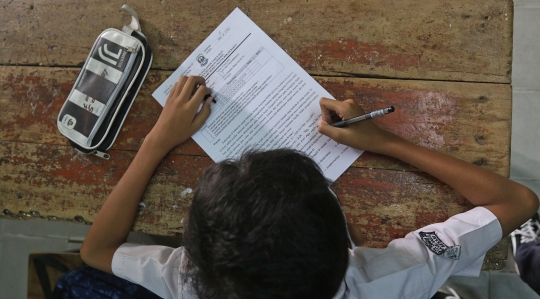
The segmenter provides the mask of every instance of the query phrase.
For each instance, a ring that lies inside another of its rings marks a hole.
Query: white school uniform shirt
[[[381,299],[412,298],[430,298],[444,283],[450,275],[479,276],[485,253],[502,239],[502,229],[498,220],[490,211],[482,207],[477,207],[466,212],[454,216],[442,223],[432,224],[408,234],[403,238],[394,240],[385,248],[356,247],[350,251],[349,266],[342,284],[334,299],[353,299],[374,298]],[[181,274],[187,260],[183,247],[173,248],[162,246],[148,246],[125,243],[115,252],[112,263],[112,270],[115,275],[141,285],[163,298],[197,298],[189,291],[189,285],[184,285]]]

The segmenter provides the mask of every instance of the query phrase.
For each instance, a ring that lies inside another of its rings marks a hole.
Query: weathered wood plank
[[[134,155],[133,151],[113,150],[114,159],[107,161],[94,156],[87,156],[79,154],[68,146],[0,141],[0,206],[5,216],[23,219],[40,218],[91,223],[108,195],[126,170]],[[401,237],[413,230],[434,222],[445,221],[448,217],[471,208],[469,203],[446,185],[424,173],[351,167],[337,180],[333,187],[341,201],[348,220],[361,226],[367,233],[368,246],[383,247],[393,239]],[[198,179],[204,168],[213,162],[207,157],[190,156],[173,154],[166,157],[158,168],[145,193],[135,225],[134,230],[161,235],[173,235],[183,232],[182,219],[186,217]],[[505,251],[492,253],[497,257]]]
[[[465,0],[448,1],[378,0],[360,1],[290,0],[246,1],[205,1],[187,0],[180,4],[173,1],[139,2],[132,4],[141,18],[143,30],[148,37],[155,56],[152,68],[173,70],[216,28],[237,5],[244,12],[311,74],[377,76],[385,77],[509,83],[511,67],[513,4],[511,0],[488,0],[480,2]],[[120,28],[129,18],[119,10],[124,0],[82,2],[75,0],[43,1],[39,2],[14,0],[1,2],[0,13],[3,27],[0,31],[0,65],[15,65],[75,66],[83,63],[96,37],[106,27]]]
[[[511,86],[503,84],[490,84],[402,80],[345,79],[341,78],[318,78],[319,82],[339,100],[353,98],[369,111],[393,105],[397,108],[394,114],[373,120],[382,127],[417,144],[441,151],[480,166],[484,166],[505,176],[509,176],[509,158],[511,127]],[[380,167],[398,169],[405,169],[403,165],[379,156],[374,160],[371,155],[360,159],[354,166]],[[369,164],[358,163],[365,159],[369,159]]]
[[[316,77],[319,82],[338,99],[354,98],[368,110],[394,105],[397,109],[396,113],[374,120],[381,126],[413,142],[444,152],[507,176],[509,169],[510,127],[511,117],[511,87],[505,84],[493,84],[400,80]],[[78,72],[76,68],[0,67],[0,140],[52,144],[67,144],[66,140],[58,131],[56,124],[58,113],[70,90]],[[137,98],[113,148],[123,150],[137,150],[157,119],[162,108],[150,95],[171,72],[165,71],[151,71]],[[358,167],[397,169],[411,169],[392,159],[365,153],[354,165]],[[200,147],[190,140],[176,149],[174,153],[206,156]]]
[[[65,219],[78,219],[91,222],[103,202],[126,170],[135,153],[131,151],[114,151],[115,158],[107,161],[94,156],[81,155],[68,146],[13,142],[1,142],[1,174],[2,180],[0,193],[4,195],[0,201],[3,207],[16,214],[19,210],[28,212],[36,211],[43,217],[53,216]],[[409,231],[447,218],[469,208],[470,204],[449,187],[424,173],[351,167],[333,186],[341,200],[348,217],[364,227],[377,230],[377,235],[371,238],[373,244],[380,245]],[[158,168],[143,199],[146,217],[138,219],[138,224],[149,232],[159,234],[166,233],[163,226],[170,227],[169,221],[160,219],[168,214],[177,224],[185,215],[185,210],[189,205],[191,194],[188,190],[196,189],[197,179],[204,168],[213,162],[207,157],[190,156],[173,154],[168,156]],[[178,195],[182,193],[186,194],[185,198]]]
[[[0,35],[0,200],[0,207],[6,216],[21,218],[38,217],[91,223],[106,197],[121,177],[147,133],[158,118],[161,108],[151,97],[151,93],[235,7],[239,7],[338,99],[354,98],[368,110],[393,105],[399,109],[396,113],[376,120],[379,125],[413,142],[450,154],[507,176],[509,171],[511,88],[509,84],[491,84],[402,80],[362,79],[350,77],[374,77],[503,83],[510,83],[512,37],[513,3],[509,0],[433,2],[407,0],[329,1],[321,0],[215,1],[147,2],[133,4],[142,20],[143,30],[148,37],[155,55],[153,67],[112,150],[113,159],[109,161],[77,154],[56,129],[56,117],[93,42],[102,30],[109,27],[119,28],[130,19],[118,9],[124,2],[99,0],[86,3],[72,0],[61,0],[53,2],[0,1],[0,20],[4,21]],[[469,208],[467,202],[444,184],[393,159],[365,153],[334,185],[349,219],[363,227],[368,235],[368,245],[380,247],[416,228],[446,218]],[[185,217],[200,173],[211,161],[192,140],[176,148],[160,165],[146,192],[134,229],[162,235],[178,234],[183,230],[181,219]],[[485,269],[502,268],[506,253],[506,243],[502,242],[487,255]]]
[[[1,180],[0,195],[0,206],[7,216],[24,217],[33,215],[48,218],[91,223],[108,195],[124,173],[136,153],[131,151],[114,151],[114,159],[107,161],[94,156],[81,155],[69,146],[11,142],[0,142],[0,176]],[[181,219],[186,216],[193,190],[196,186],[198,177],[204,168],[213,162],[207,157],[169,155],[161,164],[146,191],[140,213],[134,229],[156,234],[166,235],[181,231]]]
[[[54,144],[68,144],[66,138],[59,133],[56,124],[58,114],[69,93],[80,70],[76,68],[17,67],[10,67],[0,66],[0,125],[3,129],[0,133],[0,140]],[[159,117],[161,106],[152,98],[151,94],[165,79],[172,72],[166,71],[151,71],[148,76],[132,108],[119,136],[114,146],[117,149],[136,150]],[[178,153],[205,155],[201,148],[190,139],[186,144],[177,149]]]

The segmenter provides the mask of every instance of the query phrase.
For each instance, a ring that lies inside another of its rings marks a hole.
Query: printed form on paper
[[[192,137],[213,160],[217,162],[230,158],[236,158],[249,148],[264,150],[287,148],[295,149],[305,153],[317,162],[327,179],[334,181],[361,155],[361,151],[342,145],[317,132],[317,123],[321,116],[319,102],[320,97],[334,98],[306,72],[237,7],[152,95],[163,107],[174,84],[181,76],[198,75],[204,77],[216,102],[212,104],[212,113],[201,129]]]

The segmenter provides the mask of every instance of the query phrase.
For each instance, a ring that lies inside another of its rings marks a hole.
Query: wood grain
[[[320,75],[317,80],[340,101],[351,97],[369,110],[395,105],[397,112],[375,120],[379,125],[415,143],[438,150],[487,168],[503,175],[508,176],[511,123],[511,89],[509,85],[453,82],[326,77]],[[67,140],[59,132],[56,126],[56,119],[77,75],[79,70],[75,68],[0,67],[0,125],[3,129],[0,133],[0,140],[61,145],[67,144]],[[151,71],[137,98],[112,149],[136,151],[158,118],[162,108],[150,95],[171,72],[165,71]],[[353,165],[357,167],[393,169],[412,169],[393,159],[366,153]],[[207,156],[200,147],[191,140],[175,149],[174,153]]]
[[[94,156],[83,155],[68,146],[1,141],[1,151],[2,163],[0,191],[4,196],[0,199],[0,206],[11,211],[3,213],[9,216],[17,216],[21,210],[30,216],[37,213],[41,217],[53,217],[91,223],[93,218],[112,189],[120,179],[135,154],[131,151],[113,150],[114,158],[108,161]],[[433,222],[440,221],[469,208],[469,204],[449,187],[426,174],[419,172],[351,167],[333,186],[342,200],[347,215],[357,223],[376,232],[380,239],[374,238],[370,240],[379,246],[400,235]],[[137,220],[136,228],[154,234],[169,234],[181,231],[180,220],[185,217],[192,193],[196,188],[198,179],[204,168],[213,162],[207,157],[171,154],[161,163],[144,196],[142,210],[145,214]],[[381,234],[381,223],[385,224],[393,232]]]
[[[243,1],[149,1],[130,4],[138,13],[154,54],[153,66],[110,153],[112,160],[78,154],[56,128],[56,118],[96,37],[106,28],[121,28],[130,18],[119,9],[124,2],[117,0],[33,2],[12,0],[0,2],[0,103],[0,208],[3,216],[19,219],[40,218],[91,223],[102,204],[129,164],[143,140],[159,116],[161,107],[150,95],[226,17],[237,6],[338,100],[353,98],[369,110],[393,105],[398,109],[395,113],[375,120],[379,125],[413,142],[452,155],[508,177],[511,125],[511,70],[513,2],[508,0],[467,1],[368,0],[364,1],[291,0]],[[348,219],[367,231],[368,246],[381,247],[410,231],[469,209],[470,205],[450,188],[428,175],[391,158],[365,153],[334,184]],[[134,229],[158,235],[180,234],[200,173],[212,162],[197,144],[190,140],[177,148],[162,161],[145,194]],[[489,252],[483,270],[503,268],[507,250],[504,240]]]
[[[68,146],[0,141],[0,195],[0,203],[4,216],[19,219],[39,218],[86,223],[91,223],[110,192],[117,183],[133,158],[135,152],[123,150],[111,150],[114,159],[107,161],[94,156],[82,155]],[[348,220],[361,226],[367,234],[367,246],[384,247],[393,239],[403,237],[409,232],[431,223],[444,221],[451,216],[471,208],[470,204],[448,186],[426,174],[419,172],[351,167],[334,183],[333,188],[341,201]],[[212,161],[207,157],[173,154],[166,157],[159,166],[144,195],[133,230],[158,235],[175,235],[183,232],[183,219],[187,217],[192,197],[201,173]],[[497,251],[491,254],[504,261],[505,252]]]
[[[309,73],[315,75],[379,76],[393,78],[490,82],[510,83],[512,40],[513,1],[488,0],[480,2],[465,0],[446,1],[382,0],[356,1],[294,0],[240,1],[203,1],[187,0],[180,3],[172,1],[145,1],[131,4],[141,18],[143,30],[155,55],[152,68],[170,70],[175,69],[226,17],[235,7],[239,7]],[[0,65],[78,66],[84,62],[95,39],[101,31],[109,27],[120,28],[129,20],[128,16],[119,10],[124,0],[82,2],[74,0],[60,0],[52,2],[29,2],[17,0],[1,2],[0,17],[4,26],[0,33]]]
[[[151,92],[169,75],[169,71],[151,71],[110,153],[114,157],[109,161],[79,154],[69,146],[56,127],[56,117],[78,73],[78,68],[57,68],[6,66],[0,68],[0,144],[0,195],[0,206],[5,216],[20,219],[40,218],[91,223],[109,193],[121,177],[147,133],[158,118],[161,108],[151,96]],[[323,77],[317,77],[318,81],[338,99],[354,98],[369,110],[394,105],[398,110],[393,114],[376,120],[378,124],[416,143],[439,150],[495,171],[503,175],[508,175],[511,106],[509,85],[450,82]],[[344,209],[349,220],[361,226],[367,232],[368,246],[383,247],[390,241],[427,224],[440,221],[470,208],[466,201],[445,185],[429,176],[391,158],[365,153],[335,184],[334,188],[342,200]],[[192,194],[197,185],[197,179],[204,168],[212,162],[197,144],[190,140],[176,149],[161,164],[147,190],[133,229],[159,235],[178,235],[183,231],[182,219],[186,217]],[[504,243],[489,253],[484,269],[498,269],[503,266],[506,252]]]

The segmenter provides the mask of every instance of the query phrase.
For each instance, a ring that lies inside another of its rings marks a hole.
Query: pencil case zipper
[[[110,109],[111,105],[110,101],[115,100],[131,72],[134,63],[136,59],[137,54],[141,47],[139,44],[134,47],[125,46],[126,51],[135,54],[130,55],[129,59],[126,65],[118,83],[112,93],[109,97],[109,102],[105,105],[105,109],[102,113],[94,127],[89,135],[86,145],[88,147],[90,147],[95,136]]]

